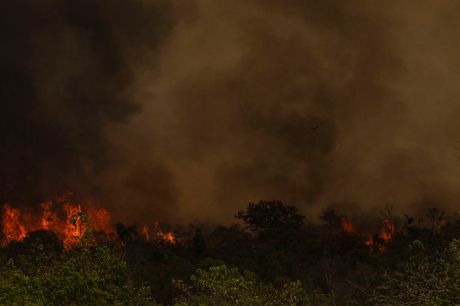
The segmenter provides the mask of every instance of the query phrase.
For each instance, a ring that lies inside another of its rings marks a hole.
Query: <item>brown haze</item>
[[[326,206],[335,206],[346,212],[372,212],[390,204],[399,211],[414,212],[433,205],[455,210],[460,194],[460,42],[460,3],[453,1],[390,1],[224,0],[168,1],[142,0],[26,1],[6,0],[0,4],[3,46],[0,50],[1,84],[1,135],[4,146],[0,152],[1,182],[5,186],[4,199],[22,203],[54,193],[71,190],[83,196],[91,195],[113,209],[115,215],[134,221],[158,218],[175,222],[195,220],[226,221],[249,201],[273,199],[295,203],[302,211],[316,214]]]

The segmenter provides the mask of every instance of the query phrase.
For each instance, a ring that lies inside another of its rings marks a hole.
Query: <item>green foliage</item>
[[[50,304],[58,304],[63,302],[81,304],[89,304],[93,303],[106,304],[121,304],[129,299],[127,287],[130,286],[127,275],[126,264],[113,254],[106,248],[97,248],[93,249],[81,249],[76,251],[68,258],[57,263],[53,268],[52,273],[46,275],[42,280],[46,285],[44,288]]]
[[[15,266],[13,260],[9,260],[5,266],[0,269],[0,305],[44,305],[44,300],[43,293],[37,285],[35,279],[28,276]]]
[[[278,202],[261,202],[250,205],[246,211],[240,211],[237,216],[246,225],[218,226],[213,232],[197,230],[183,232],[177,244],[152,243],[139,238],[135,226],[117,225],[117,251],[97,245],[89,221],[83,213],[74,214],[70,221],[76,226],[82,226],[83,237],[75,237],[74,250],[65,250],[58,236],[48,231],[31,232],[23,241],[15,241],[0,249],[0,305],[158,305],[151,297],[151,290],[157,300],[167,305],[185,306],[208,305],[224,306],[231,305],[438,305],[460,305],[460,241],[451,239],[460,236],[460,219],[449,219],[433,208],[428,215],[428,221],[415,222],[407,216],[407,225],[399,230],[383,252],[372,251],[365,244],[366,236],[340,232],[342,216],[330,210],[321,216],[326,225],[303,225],[303,218],[296,209]],[[170,281],[174,279],[187,279],[187,281]],[[231,265],[239,268],[229,268],[224,265]],[[241,272],[249,269],[255,273]],[[310,292],[303,288],[313,288]]]
[[[137,291],[129,277],[126,263],[118,256],[106,247],[97,247],[92,249],[83,248],[68,252],[50,262],[43,260],[35,261],[35,265],[25,264],[23,268],[18,268],[11,259],[0,271],[0,305],[122,305],[133,304],[140,305],[150,303],[148,289],[144,287]],[[28,262],[24,257],[22,261]],[[35,269],[30,269],[33,265]]]
[[[255,305],[287,305],[291,306],[298,305],[311,305],[311,301],[299,282],[287,282],[278,288],[258,282],[254,274],[247,272],[241,274],[237,268],[229,268],[224,265],[209,268],[209,270],[204,270],[198,269],[195,275],[191,276],[191,284],[189,285],[181,281],[175,283],[184,294],[176,300],[174,305],[178,306],[195,305],[215,305],[219,306],[242,305],[248,306]]]
[[[380,305],[456,305],[460,304],[460,240],[453,240],[447,248],[434,255],[426,254],[423,244],[419,241],[414,241],[410,246],[408,250],[410,254],[409,259],[404,262],[396,269],[385,273],[381,282],[372,293],[370,300],[373,304]]]

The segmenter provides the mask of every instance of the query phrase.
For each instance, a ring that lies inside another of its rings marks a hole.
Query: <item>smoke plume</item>
[[[163,218],[171,221],[211,220],[226,221],[249,201],[276,199],[294,203],[305,212],[317,213],[328,205],[347,210],[369,212],[389,204],[401,211],[416,212],[430,205],[454,209],[459,194],[460,162],[458,67],[460,5],[451,1],[409,1],[405,3],[373,1],[308,0],[162,1],[152,0],[44,1],[36,2],[7,0],[0,3],[2,40],[1,57],[1,137],[4,145],[0,153],[2,183],[38,197],[64,190],[93,196],[122,216],[132,221]],[[4,186],[6,199],[14,194]]]

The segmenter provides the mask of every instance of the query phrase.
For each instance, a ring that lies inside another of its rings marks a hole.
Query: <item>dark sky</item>
[[[0,141],[0,179],[3,200],[25,205],[64,191],[74,191],[82,198],[93,197],[117,215],[135,221],[161,218],[171,221],[209,220],[224,221],[249,202],[264,199],[289,201],[314,215],[329,205],[348,211],[372,212],[391,204],[400,212],[414,212],[432,205],[456,210],[460,193],[460,73],[460,3],[453,1],[430,1],[252,0],[217,1],[213,0],[44,0],[40,1],[4,0],[0,4]]]

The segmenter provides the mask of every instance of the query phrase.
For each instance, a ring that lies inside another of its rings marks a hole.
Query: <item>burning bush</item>
[[[24,240],[29,233],[40,230],[52,231],[63,241],[65,249],[71,249],[78,245],[83,241],[86,243],[95,243],[88,240],[96,238],[102,241],[114,241],[118,238],[121,243],[125,243],[132,238],[131,235],[138,236],[137,227],[131,229],[127,226],[120,224],[113,226],[110,212],[106,209],[97,207],[93,202],[87,201],[83,205],[72,203],[70,198],[72,194],[63,197],[59,197],[54,200],[47,200],[40,205],[41,212],[33,214],[29,212],[25,213],[18,209],[6,203],[3,207],[2,216],[2,228],[3,238],[0,244],[4,246],[11,242]],[[147,241],[154,240],[172,244],[176,244],[176,239],[172,231],[163,231],[158,222],[154,222],[152,227],[144,225],[141,233]],[[150,238],[155,236],[155,240]]]

